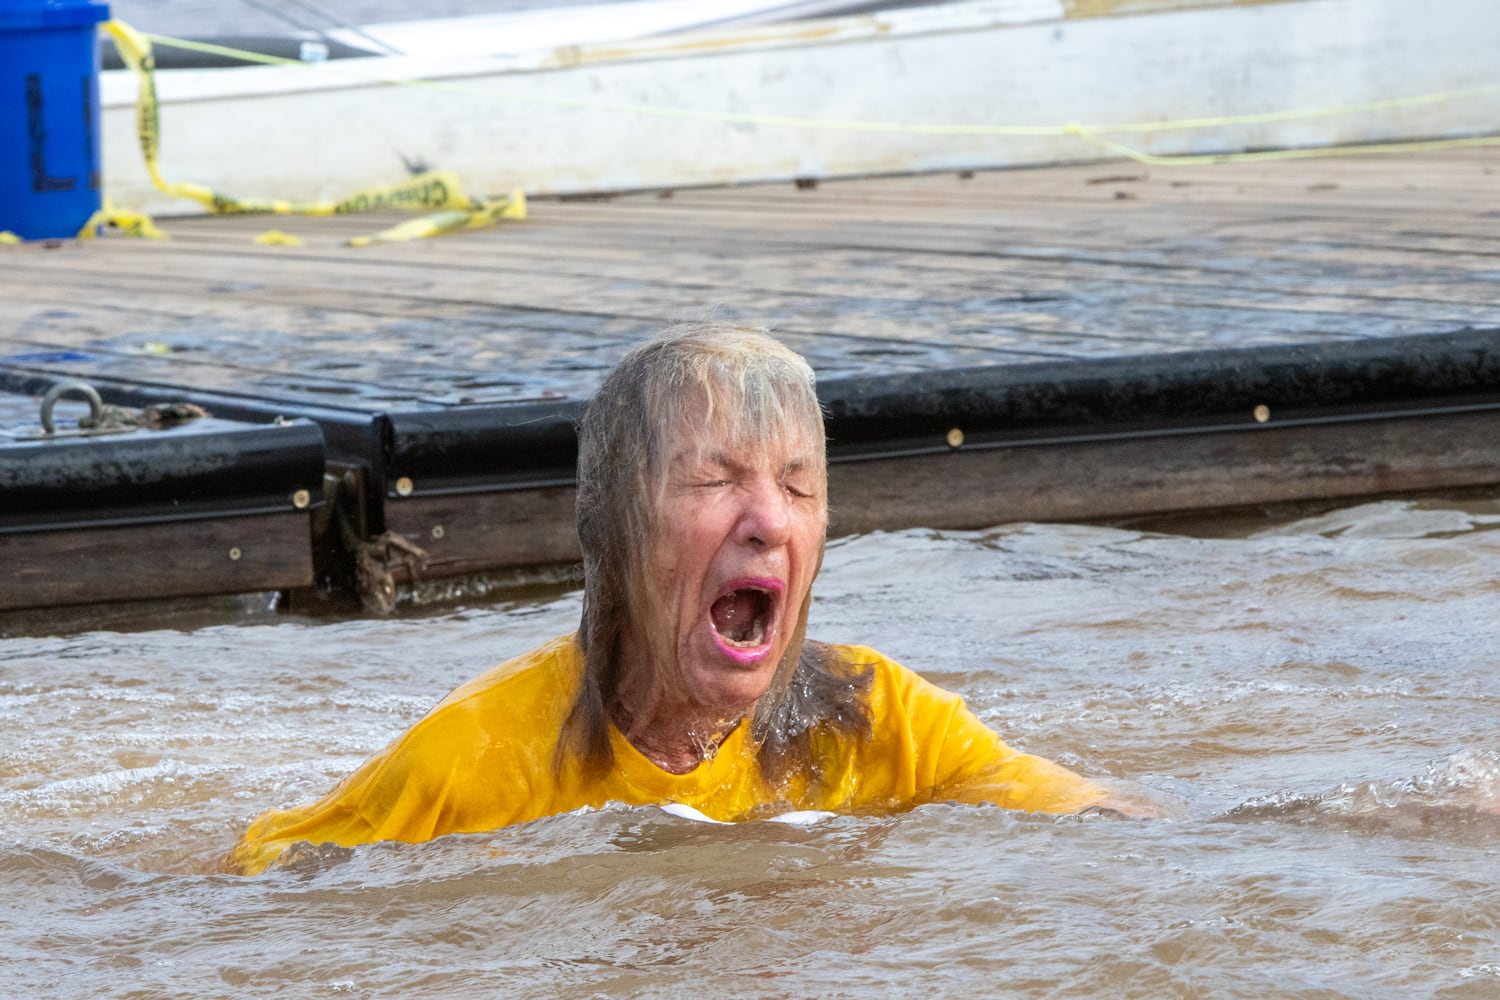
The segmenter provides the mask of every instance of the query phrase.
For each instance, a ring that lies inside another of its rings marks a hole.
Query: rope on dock
[[[397,532],[387,531],[366,539],[351,523],[344,502],[351,498],[338,495],[339,489],[348,489],[348,481],[333,480],[327,484],[333,487],[326,505],[332,509],[338,532],[338,542],[343,551],[353,558],[355,588],[362,606],[367,611],[382,615],[390,614],[397,606],[398,592],[394,569],[399,565],[405,570],[407,581],[414,581],[419,578],[428,558],[426,551]]]

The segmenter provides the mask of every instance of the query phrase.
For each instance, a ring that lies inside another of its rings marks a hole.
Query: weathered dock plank
[[[230,517],[161,524],[139,524],[0,535],[0,563],[6,567],[0,578],[0,611],[120,601],[275,591],[313,587],[315,580],[308,516],[292,512],[269,518]]]

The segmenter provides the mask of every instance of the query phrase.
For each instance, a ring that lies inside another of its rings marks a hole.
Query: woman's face
[[[768,444],[745,444],[712,427],[683,427],[668,439],[669,470],[664,496],[658,512],[649,584],[653,589],[652,645],[672,662],[655,664],[658,682],[669,684],[683,701],[730,718],[746,713],[767,689],[795,633],[799,615],[819,566],[827,524],[826,471],[822,438],[795,433]]]

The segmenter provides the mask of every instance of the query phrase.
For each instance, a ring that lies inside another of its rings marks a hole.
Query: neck
[[[713,757],[723,739],[755,708],[753,704],[740,711],[723,712],[674,696],[670,686],[662,682],[653,671],[624,670],[608,712],[612,722],[635,748],[665,771],[685,775]]]

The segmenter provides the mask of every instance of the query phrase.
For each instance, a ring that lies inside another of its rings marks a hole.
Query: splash
[[[1429,763],[1421,773],[1409,778],[1386,782],[1368,781],[1346,782],[1324,792],[1311,794],[1277,793],[1247,802],[1226,812],[1225,819],[1286,819],[1308,823],[1333,823],[1367,831],[1443,838],[1470,831],[1500,836],[1500,751],[1465,750]]]

